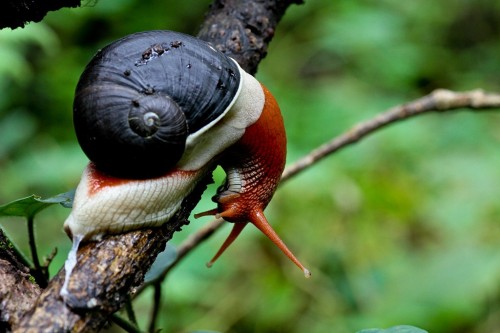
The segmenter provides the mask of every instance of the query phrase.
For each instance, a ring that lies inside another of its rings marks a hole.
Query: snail
[[[284,168],[286,153],[286,139],[283,121],[277,102],[267,89],[252,76],[248,74],[232,59],[197,38],[177,32],[159,30],[136,33],[118,40],[100,50],[86,67],[77,85],[74,103],[74,125],[78,142],[90,161],[84,171],[76,192],[72,210],[64,224],[65,230],[73,240],[73,248],[66,263],[66,283],[76,260],[76,252],[80,241],[98,239],[107,234],[114,234],[167,223],[180,207],[183,199],[197,183],[219,164],[226,173],[226,179],[213,198],[217,208],[194,216],[215,215],[235,224],[231,233],[220,249],[208,265],[210,266],[234,240],[248,223],[253,224],[269,238],[309,277],[309,272],[290,251],[269,224],[263,212],[273,196]]]

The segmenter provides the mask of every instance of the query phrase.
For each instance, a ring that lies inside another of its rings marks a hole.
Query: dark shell
[[[87,66],[77,86],[74,104],[74,122],[77,138],[84,152],[98,168],[114,176],[137,178],[153,177],[168,172],[182,157],[187,136],[198,131],[221,115],[233,100],[239,87],[240,77],[238,67],[232,60],[195,37],[171,31],[150,31],[129,35],[107,46],[97,53]]]

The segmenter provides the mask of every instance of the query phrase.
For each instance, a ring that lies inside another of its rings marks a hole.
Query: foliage
[[[282,186],[268,209],[269,220],[304,263],[312,270],[313,277],[308,281],[265,239],[250,227],[210,271],[204,265],[230,230],[224,229],[172,271],[164,284],[161,313],[158,325],[168,331],[211,330],[229,332],[265,332],[278,330],[286,332],[355,332],[367,327],[387,327],[408,323],[432,332],[498,332],[500,313],[500,226],[499,186],[500,178],[500,113],[477,114],[464,112],[416,118],[385,130],[311,168]],[[405,1],[311,0],[288,11],[256,76],[275,94],[283,111],[289,139],[289,163],[330,138],[391,106],[418,97],[439,87],[462,91],[477,88],[500,92],[498,71],[500,3],[485,0]],[[10,202],[34,192],[46,197],[75,187],[87,159],[77,145],[71,122],[71,104],[78,77],[93,53],[111,40],[136,31],[163,28],[195,34],[209,1],[167,1],[107,0],[81,8],[51,13],[42,23],[30,24],[26,30],[0,30],[0,151],[0,202]],[[62,266],[70,244],[61,229],[68,210],[51,208],[37,215],[39,253],[46,256],[56,247],[60,248],[50,267],[52,274]],[[0,225],[23,252],[30,252],[25,229],[13,217],[0,220]],[[145,327],[151,308],[151,289],[133,301],[140,327]],[[177,244],[205,222],[196,220],[174,237]],[[215,184],[195,211],[213,208],[209,198],[215,190]],[[224,175],[217,170],[215,180],[220,183]]]
[[[35,195],[19,199],[4,205],[0,205],[0,216],[19,216],[28,218],[32,218],[41,211],[46,208],[52,205],[56,204],[60,204],[64,207],[71,208],[74,194],[74,191],[70,191],[70,192],[57,195],[51,198],[43,199]]]

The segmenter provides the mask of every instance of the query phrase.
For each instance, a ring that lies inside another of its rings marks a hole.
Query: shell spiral
[[[130,35],[116,41],[99,51],[90,62],[81,76],[76,89],[73,112],[76,135],[82,149],[97,168],[113,176],[132,178],[145,178],[158,176],[167,172],[179,161],[183,154],[187,137],[213,124],[222,117],[236,97],[241,80],[238,66],[234,61],[197,38],[180,33],[168,31],[149,31]]]

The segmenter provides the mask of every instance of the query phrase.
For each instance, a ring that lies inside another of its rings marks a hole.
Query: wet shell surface
[[[206,43],[192,36],[170,31],[148,31],[127,36],[107,46],[98,52],[87,66],[77,86],[74,104],[74,122],[77,138],[84,152],[97,168],[114,176],[132,178],[146,178],[165,174],[180,160],[183,154],[188,136],[207,129],[221,118],[235,99],[241,82],[239,68],[235,62]]]

